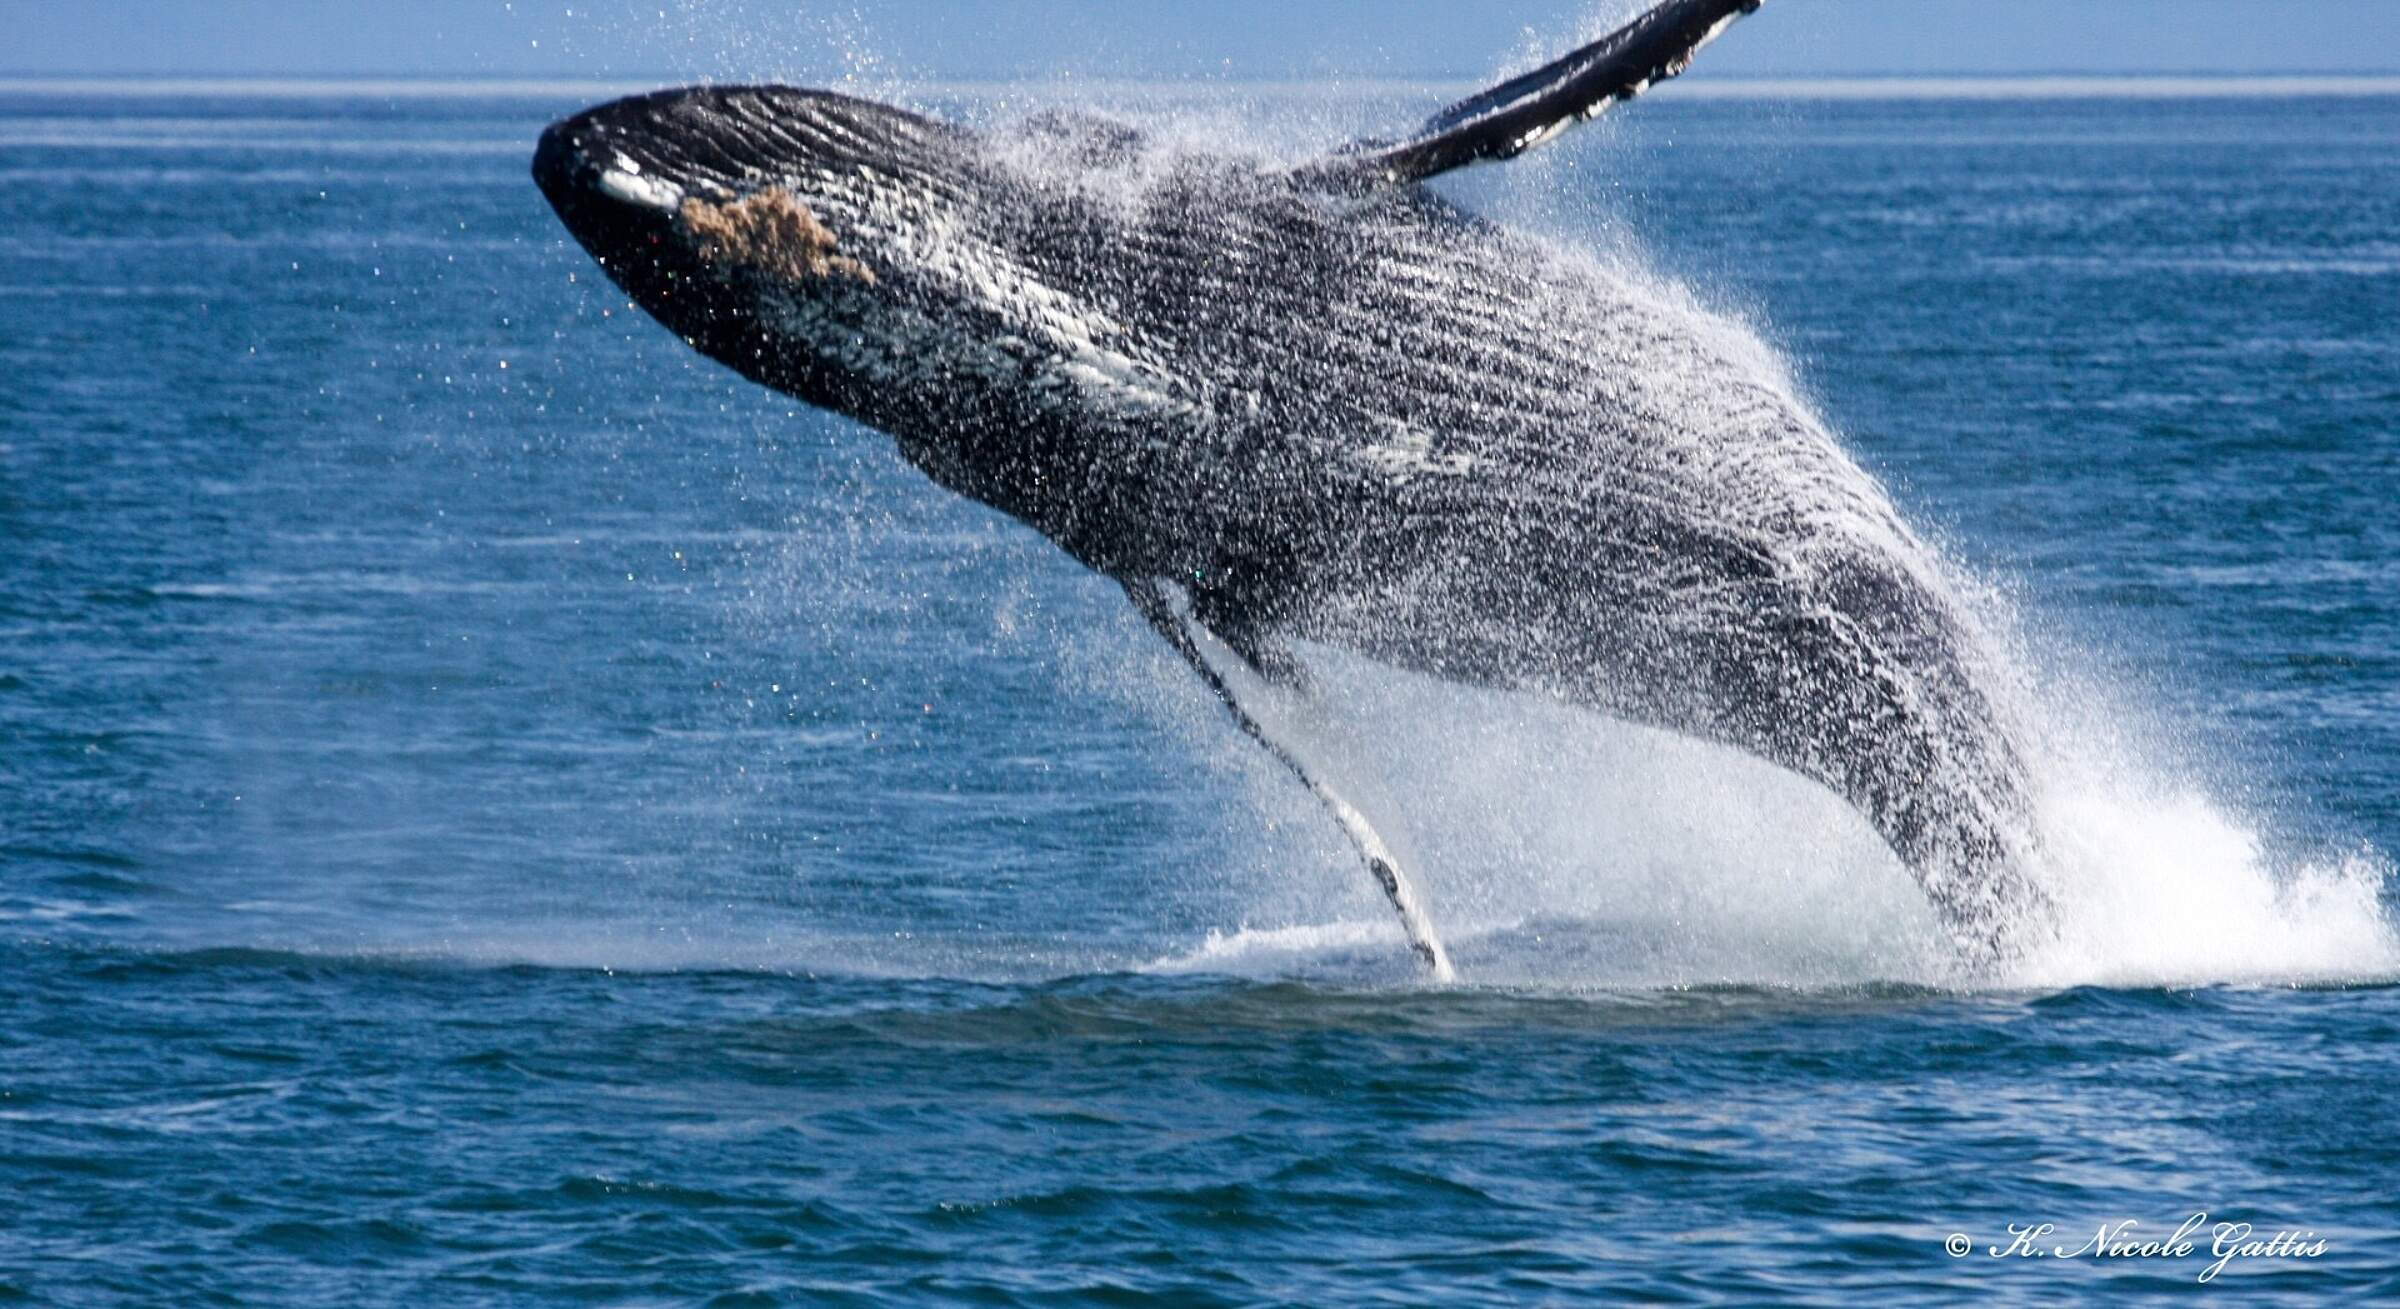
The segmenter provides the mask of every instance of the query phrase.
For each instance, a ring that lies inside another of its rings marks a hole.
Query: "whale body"
[[[878,428],[935,481],[1023,520],[1088,567],[1125,582],[1164,630],[1188,621],[1271,681],[1304,684],[1293,641],[1325,643],[1448,680],[1559,697],[1601,713],[1733,746],[1819,782],[1855,805],[1908,867],[1972,959],[1999,956],[2047,904],[2029,875],[2031,781],[1992,645],[1931,550],[1748,335],[1602,262],[1468,214],[1420,184],[1452,166],[1506,157],[1673,72],[1750,2],[1672,0],[1597,46],[1446,110],[1402,142],[1353,147],[1299,168],[1156,149],[1129,127],[1054,114],[994,134],[830,92],[771,86],[694,87],[616,101],[554,124],[537,146],[534,175],[566,226],[632,299],[696,348],[759,382]]]

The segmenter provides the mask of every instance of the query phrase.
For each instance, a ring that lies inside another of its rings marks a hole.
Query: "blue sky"
[[[125,0],[0,0],[0,72],[515,75],[606,78],[771,76],[826,79],[861,57],[907,79],[964,79],[1003,76],[1476,76],[1635,7],[1630,0],[981,0]],[[1776,0],[1711,51],[1703,71],[1724,74],[2103,72],[2400,72],[2400,0]]]

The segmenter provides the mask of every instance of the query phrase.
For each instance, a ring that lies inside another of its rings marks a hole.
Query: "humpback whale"
[[[1511,158],[1669,77],[1759,0],[1666,0],[1589,46],[1444,109],[1397,138],[1353,143],[1300,166],[1156,149],[1133,127],[1061,112],[989,132],[836,93],[763,85],[697,86],[622,99],[553,123],[539,139],[532,172],[565,227],[630,298],[693,347],[749,378],[882,431],[935,482],[1013,515],[1122,588],[1252,736],[1316,792],[1356,845],[1429,970],[1452,975],[1428,905],[1367,819],[1252,712],[1262,688],[1307,694],[1296,642],[1319,643],[1448,680],[1537,694],[1743,750],[1822,784],[1855,806],[1911,871],[1972,964],[2002,959],[2049,918],[2032,865],[2031,780],[1990,640],[1889,498],[1746,340],[1591,259],[1469,213],[1423,185],[1452,169]]]

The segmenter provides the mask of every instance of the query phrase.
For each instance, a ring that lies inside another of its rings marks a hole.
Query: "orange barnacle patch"
[[[871,285],[878,280],[872,270],[857,260],[838,253],[838,239],[802,202],[785,189],[777,186],[722,205],[687,196],[678,212],[683,227],[695,239],[701,258],[712,263],[751,268],[766,275],[792,281],[845,276]]]

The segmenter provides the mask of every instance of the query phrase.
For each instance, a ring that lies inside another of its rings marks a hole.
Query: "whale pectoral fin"
[[[1206,593],[1191,594],[1192,612],[1190,619],[1228,648],[1254,675],[1273,686],[1304,696],[1313,690],[1307,670],[1286,645],[1266,632],[1258,623],[1249,620]]]
[[[1765,0],[1664,0],[1625,26],[1559,60],[1452,105],[1429,118],[1409,139],[1398,143],[1362,143],[1300,169],[1295,176],[1310,184],[1355,188],[1410,184],[1476,162],[1509,159],[1554,137],[1567,128],[1684,71],[1698,51],[1739,17],[1757,9]]]
[[[1194,629],[1209,630],[1177,609],[1164,587],[1154,579],[1118,579],[1143,617],[1177,650],[1230,713],[1241,730],[1298,777],[1323,804],[1341,826],[1398,915],[1410,945],[1437,982],[1455,981],[1456,973],[1415,888],[1398,861],[1361,812],[1313,773],[1290,748],[1278,741],[1244,705],[1234,686],[1212,661],[1195,636]],[[1263,647],[1288,662],[1290,657],[1278,647]],[[1240,656],[1255,668],[1263,667],[1249,654]]]

